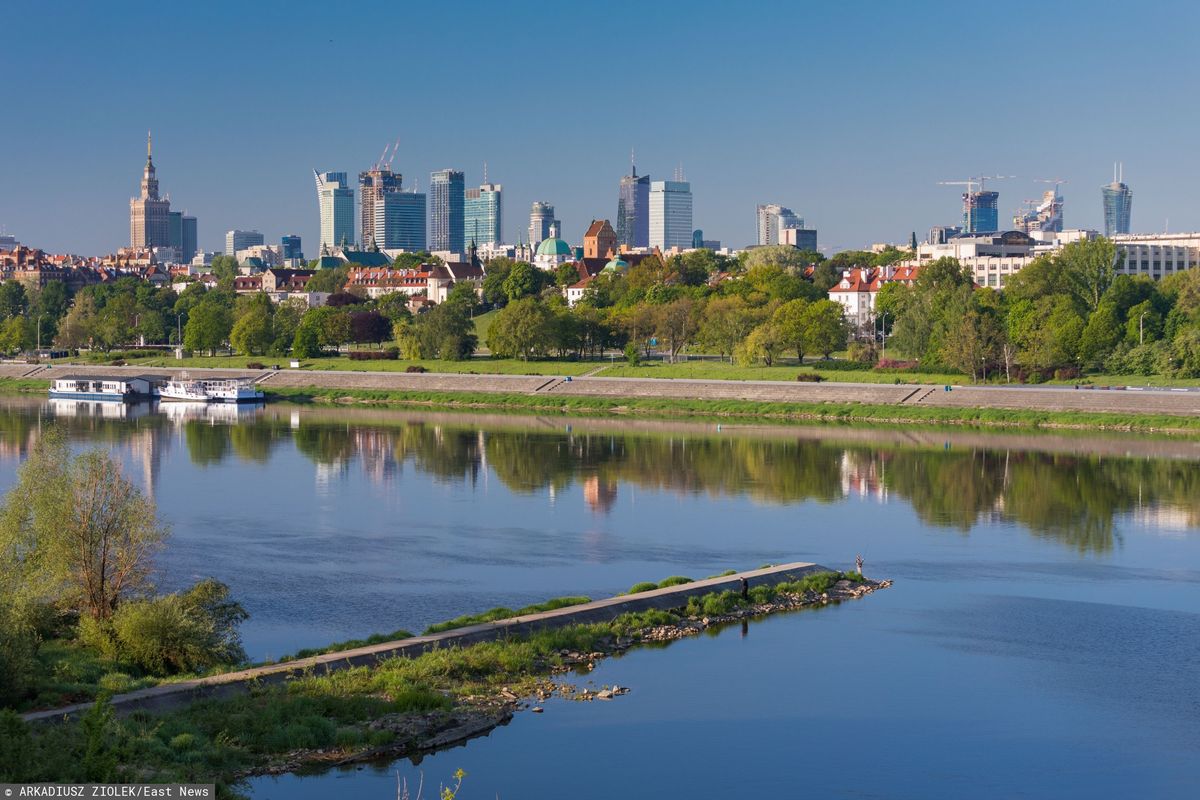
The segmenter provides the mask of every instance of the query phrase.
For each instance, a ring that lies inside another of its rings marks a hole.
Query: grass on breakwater
[[[490,409],[547,413],[610,415],[614,413],[663,417],[702,417],[900,424],[943,424],[1001,428],[1053,428],[1147,432],[1200,433],[1200,419],[1175,415],[1020,410],[992,408],[947,408],[932,406],[899,406],[894,404],[761,402],[748,400],[661,398],[626,398],[508,393],[371,390],[279,387],[269,390],[268,398],[300,403],[351,404],[406,407],[421,406],[467,409]]]
[[[240,778],[252,774],[291,770],[307,764],[333,764],[422,751],[434,736],[465,717],[483,720],[479,733],[508,719],[522,696],[546,696],[548,675],[618,652],[644,641],[661,641],[663,625],[708,625],[707,618],[742,610],[758,613],[756,605],[787,597],[815,602],[841,578],[857,582],[862,576],[845,573],[817,573],[791,583],[753,588],[748,603],[738,592],[726,591],[690,598],[682,609],[625,614],[609,622],[578,625],[466,646],[438,649],[413,658],[390,658],[370,667],[355,667],[331,673],[302,675],[281,685],[264,685],[233,697],[199,700],[177,711],[154,716],[140,711],[118,719],[103,699],[78,721],[28,726],[14,712],[0,710],[0,781],[9,782],[206,782],[216,780],[221,796],[235,796]]]
[[[505,607],[497,607],[483,613],[471,615],[463,615],[447,621],[431,625],[426,629],[425,634],[433,634],[455,629],[510,618],[549,611],[591,602],[591,598],[583,596],[569,596],[556,598],[540,603],[527,606],[515,611]]]

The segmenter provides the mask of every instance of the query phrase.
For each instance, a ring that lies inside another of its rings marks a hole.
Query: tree
[[[64,434],[53,431],[42,437],[18,473],[17,486],[8,494],[0,511],[0,538],[8,567],[18,573],[28,587],[50,602],[60,601],[95,620],[107,620],[122,600],[149,589],[153,555],[168,533],[158,520],[153,500],[143,495],[123,474],[121,464],[106,451],[94,450],[72,458]]]
[[[233,325],[231,312],[220,300],[208,296],[192,309],[184,330],[184,346],[190,350],[199,351],[208,350],[212,355],[229,338]]]
[[[213,257],[210,267],[211,274],[216,277],[219,281],[232,282],[239,272],[239,265],[235,256],[218,255]]]
[[[1009,309],[1009,336],[1017,346],[1017,362],[1025,366],[1041,371],[1074,364],[1078,354],[1085,324],[1073,298],[1060,294],[1046,296],[1034,301],[1025,300]]]
[[[738,362],[747,366],[761,360],[765,366],[772,366],[778,353],[787,345],[780,327],[774,320],[769,320],[755,328],[736,349]]]
[[[527,297],[514,300],[498,312],[487,332],[487,344],[493,355],[503,357],[518,357],[526,361],[531,357],[544,357],[554,341],[554,317],[548,306],[535,298]]]
[[[344,291],[339,291],[329,295],[326,301],[325,305],[331,307],[338,307],[358,305],[366,302],[364,298],[352,293]]]
[[[443,304],[451,304],[468,315],[473,315],[478,308],[478,298],[472,285],[467,282],[456,282],[451,287]]]
[[[28,299],[24,285],[16,280],[7,280],[0,284],[0,319],[6,319],[23,314],[28,308]]]
[[[560,288],[572,285],[579,281],[579,271],[574,263],[565,263],[559,265],[554,272],[555,280],[555,284]]]
[[[301,359],[318,357],[321,353],[320,337],[316,325],[310,322],[301,322],[296,331],[292,343],[292,354],[294,358]]]
[[[723,356],[732,356],[736,347],[765,318],[766,310],[750,306],[744,298],[737,296],[711,298],[703,309],[698,337],[702,344],[714,350]]]
[[[798,298],[787,302],[778,307],[772,317],[774,328],[773,335],[778,337],[781,347],[796,351],[798,361],[802,364],[806,347],[805,334],[805,316],[809,304],[807,300]]]
[[[392,323],[385,317],[377,311],[353,311],[350,317],[351,341],[358,343],[380,343],[389,338],[392,332]]]
[[[666,343],[670,361],[675,361],[681,349],[693,340],[698,329],[698,324],[695,303],[689,298],[680,298],[657,308],[655,314],[655,331],[658,338]]]
[[[524,297],[536,295],[552,280],[551,276],[525,262],[514,263],[502,285],[502,289],[508,302]]]
[[[805,350],[822,353],[825,358],[829,358],[831,353],[844,347],[848,336],[848,330],[841,304],[827,299],[813,302],[806,308],[803,319],[803,329]]]
[[[451,360],[460,360],[468,358],[472,355],[477,344],[473,321],[467,312],[457,305],[443,303],[424,313],[418,315],[410,322],[402,322],[395,325],[396,337],[406,357],[426,359],[439,358]]]
[[[136,328],[137,334],[149,342],[161,342],[167,339],[167,330],[166,323],[161,312],[152,309],[142,311],[137,317],[138,322]]]
[[[946,334],[941,341],[941,360],[963,373],[970,375],[973,381],[986,374],[988,367],[1001,361],[1005,335],[1002,323],[994,308],[983,307],[972,299],[965,306],[953,309],[948,315],[946,321]]]
[[[245,355],[258,355],[266,352],[274,340],[274,334],[272,326],[272,318],[269,310],[256,305],[241,316],[233,326],[229,338],[230,342],[234,349]]]
[[[512,260],[505,257],[498,257],[491,260],[486,267],[482,288],[483,300],[491,306],[498,307],[505,305],[509,300],[503,286],[515,264]]]
[[[1095,239],[1071,242],[1056,252],[1053,258],[1067,281],[1068,290],[1077,297],[1086,313],[1091,313],[1097,309],[1103,296],[1113,282],[1117,258],[1116,247],[1110,239],[1100,237]]]
[[[59,328],[56,340],[60,346],[75,349],[88,345],[92,337],[92,329],[95,322],[95,303],[93,298],[89,295],[80,294],[75,300]]]
[[[1106,300],[1090,315],[1081,336],[1079,358],[1082,365],[1087,368],[1099,368],[1121,341],[1124,334],[1117,307],[1114,303]]]
[[[33,332],[32,326],[27,318],[23,316],[13,316],[0,323],[0,350],[9,353],[19,352],[27,347]]]
[[[348,279],[349,273],[348,264],[333,268],[319,269],[310,277],[305,287],[307,292],[326,292],[332,294],[339,292],[343,289]]]

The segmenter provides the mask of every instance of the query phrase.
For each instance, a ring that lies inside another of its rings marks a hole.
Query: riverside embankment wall
[[[138,711],[164,712],[182,707],[198,699],[228,696],[245,691],[251,686],[278,683],[300,674],[323,673],[354,667],[372,665],[391,657],[413,657],[434,649],[468,645],[572,625],[610,621],[626,613],[677,608],[686,605],[689,598],[726,590],[739,590],[743,578],[749,586],[772,585],[797,580],[807,575],[830,570],[815,563],[796,562],[629,595],[610,598],[579,605],[460,628],[435,634],[424,635],[202,678],[157,686],[114,696],[111,701],[115,713],[123,715]],[[22,718],[31,722],[63,720],[84,713],[91,704],[81,703],[56,709],[26,713]]]
[[[361,371],[193,369],[187,371],[195,376],[252,377],[268,392],[271,388],[338,390],[362,390],[537,394],[549,396],[612,398],[615,404],[622,398],[654,398],[692,400],[731,400],[792,403],[858,403],[904,407],[985,408],[1059,412],[1096,412],[1126,414],[1200,415],[1200,391],[1168,388],[1107,390],[1053,386],[956,386],[948,391],[942,386],[826,382],[748,381],[636,378],[577,377],[567,380],[557,376]],[[51,379],[54,374],[177,374],[179,369],[126,367],[1,365],[0,378]]]

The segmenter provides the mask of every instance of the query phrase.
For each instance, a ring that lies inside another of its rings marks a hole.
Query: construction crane
[[[986,187],[984,183],[988,180],[1007,179],[1015,178],[1017,176],[1009,175],[997,175],[993,176],[979,176],[957,181],[939,181],[938,185],[960,185],[967,186],[967,192],[972,193],[977,190],[971,187],[977,186],[979,187],[978,191],[984,191]]]
[[[1053,184],[1055,193],[1057,196],[1059,186],[1068,182],[1068,180],[1059,178],[1052,179],[1034,179],[1034,182],[1037,182],[1049,184]]]
[[[385,168],[390,170],[392,162],[393,161],[398,150],[400,140],[398,137],[393,146],[391,155],[388,159]]]

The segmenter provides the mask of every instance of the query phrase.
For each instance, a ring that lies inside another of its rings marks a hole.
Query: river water
[[[498,605],[517,606],[563,594],[610,595],[640,581],[804,559],[844,570],[862,552],[868,576],[893,578],[893,588],[838,607],[781,616],[609,660],[580,682],[629,686],[631,693],[606,704],[555,700],[480,739],[422,760],[257,780],[247,787],[258,798],[394,797],[397,773],[435,785],[461,766],[468,773],[460,798],[825,796],[846,798],[1195,796],[1200,771],[1200,442],[1135,437],[992,435],[967,431],[750,426],[305,408],[123,409],[7,398],[0,403],[0,483],[11,484],[17,463],[47,423],[65,423],[77,444],[114,448],[137,483],[153,493],[174,534],[160,561],[164,589],[211,575],[227,583],[252,616],[244,628],[246,650],[256,659],[399,627],[419,631],[432,622]]]

